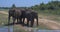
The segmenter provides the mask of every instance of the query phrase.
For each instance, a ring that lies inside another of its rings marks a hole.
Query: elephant
[[[17,18],[17,23],[19,19],[21,24],[22,23],[21,12],[22,14],[21,10],[17,9],[9,9],[8,15],[9,13],[8,18],[8,25],[10,22],[10,17],[12,17],[13,21],[13,25],[15,21]]]
[[[38,25],[38,13],[34,11],[30,10],[26,10],[24,14],[23,15],[24,18],[23,21],[26,17],[27,19],[27,26],[29,26],[29,21],[31,21],[30,26],[31,27],[32,27],[34,23],[34,19],[36,18],[37,22],[37,27]],[[23,23],[24,25],[24,20]]]
[[[27,26],[29,26],[29,21],[31,21],[30,27],[31,26],[32,27],[34,23],[34,20],[36,17],[37,21],[37,27],[38,25],[38,13],[34,11],[27,9],[9,9],[9,10],[8,14],[9,12],[8,19],[8,25],[10,22],[10,17],[14,18],[13,19],[13,25],[15,21],[17,18],[17,23],[19,19],[19,23],[22,23],[24,26],[24,21],[26,17],[27,19]],[[23,18],[23,23],[22,21]]]

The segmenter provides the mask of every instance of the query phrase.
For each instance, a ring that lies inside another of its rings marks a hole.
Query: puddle
[[[8,28],[10,32],[13,32],[13,26],[9,26],[9,29],[8,26],[3,26],[5,27],[0,27],[0,32],[8,32]]]

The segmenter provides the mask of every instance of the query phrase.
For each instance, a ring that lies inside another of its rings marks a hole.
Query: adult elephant
[[[14,25],[16,18],[18,23],[18,18],[20,21],[20,23],[22,23],[21,16],[21,12],[22,14],[21,10],[17,9],[9,9],[9,10],[8,14],[9,12],[8,19],[8,25],[10,22],[10,17],[12,17],[13,21],[13,23]]]
[[[27,26],[29,26],[29,21],[31,21],[30,26],[32,27],[34,23],[34,19],[36,19],[37,21],[36,20],[37,24],[38,27],[38,13],[34,11],[30,10],[26,10],[25,14],[24,12],[24,17],[27,18]],[[24,20],[23,23],[24,25]]]

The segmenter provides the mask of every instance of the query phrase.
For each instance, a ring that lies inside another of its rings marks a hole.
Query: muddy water
[[[13,26],[9,26],[9,29],[8,26],[2,26],[4,27],[0,27],[0,32],[8,32],[8,28],[10,32],[13,32]]]

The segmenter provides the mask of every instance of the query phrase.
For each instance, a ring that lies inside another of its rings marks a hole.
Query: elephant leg
[[[22,18],[19,18],[19,23],[22,24]]]
[[[13,25],[15,22],[16,18],[13,17]]]
[[[30,27],[33,27],[34,22],[34,18],[32,21],[31,19],[31,23]]]
[[[27,18],[27,25],[29,28],[29,20]]]
[[[24,24],[25,18],[23,18],[23,26]]]
[[[37,21],[37,27],[38,25],[38,17],[36,17]]]

